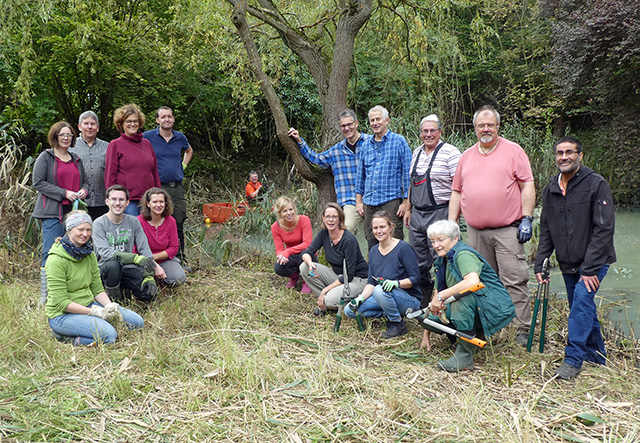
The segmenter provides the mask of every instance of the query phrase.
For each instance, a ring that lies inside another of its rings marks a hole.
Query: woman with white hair
[[[449,304],[447,316],[453,328],[472,336],[482,332],[488,338],[509,324],[515,316],[515,309],[511,298],[494,270],[480,254],[461,240],[458,223],[448,220],[440,220],[430,225],[427,234],[438,257],[435,262],[436,288],[430,304],[433,313],[442,310],[447,299],[481,282],[486,287]],[[437,362],[439,367],[448,372],[454,372],[473,369],[473,354],[476,346],[464,340],[458,340],[454,355],[447,360]],[[426,329],[421,346],[430,350],[429,331],[443,333],[438,329],[420,323]],[[428,319],[441,323],[440,318],[432,313]]]
[[[100,342],[106,344],[114,343],[118,335],[116,329],[111,323],[122,320],[128,329],[138,329],[143,327],[144,322],[141,316],[112,302],[104,290],[96,257],[91,239],[92,221],[89,215],[83,211],[71,211],[65,219],[65,235],[57,240],[50,249],[49,256],[45,266],[47,276],[48,296],[45,308],[45,312],[54,335],[59,341],[70,342],[77,346],[94,346]]]

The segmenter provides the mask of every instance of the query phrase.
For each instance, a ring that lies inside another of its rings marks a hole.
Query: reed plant
[[[384,442],[407,441],[434,442],[520,442],[525,441],[632,442],[640,440],[638,362],[634,353],[638,342],[622,347],[608,339],[608,366],[586,366],[574,382],[551,379],[563,355],[567,309],[563,301],[551,300],[545,354],[528,353],[513,341],[514,331],[504,330],[476,355],[476,371],[450,375],[436,369],[435,362],[452,354],[452,348],[444,337],[435,337],[431,353],[416,349],[423,329],[411,323],[409,335],[388,341],[379,339],[384,323],[380,320],[366,320],[366,331],[359,333],[353,321],[344,319],[340,333],[333,333],[333,316],[312,317],[313,298],[284,288],[284,281],[266,268],[248,269],[235,266],[220,266],[192,275],[186,285],[175,290],[163,289],[155,302],[148,306],[130,305],[146,319],[142,331],[123,331],[115,345],[87,349],[57,342],[51,337],[43,312],[36,307],[36,283],[14,282],[0,286],[0,441],[183,442]]]

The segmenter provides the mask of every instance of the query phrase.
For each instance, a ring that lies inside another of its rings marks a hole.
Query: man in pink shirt
[[[516,308],[514,323],[518,328],[516,339],[521,345],[526,346],[531,320],[531,312],[528,287],[529,271],[523,244],[531,239],[533,212],[535,205],[535,190],[531,168],[527,155],[519,145],[498,135],[500,120],[499,114],[492,106],[483,106],[474,114],[473,123],[479,141],[463,153],[457,168],[452,187],[453,191],[449,205],[449,220],[458,221],[461,212],[468,225],[468,243],[482,255],[496,271],[509,293]]]

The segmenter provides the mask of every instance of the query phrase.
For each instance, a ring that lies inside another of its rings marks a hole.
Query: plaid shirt
[[[334,182],[337,199],[337,203],[341,206],[350,205],[355,205],[355,186],[358,158],[358,154],[362,145],[371,137],[367,134],[362,134],[356,145],[356,152],[351,151],[346,145],[346,138],[325,151],[320,153],[313,151],[303,139],[298,145],[303,156],[310,162],[323,168],[331,168],[334,176]]]
[[[69,148],[69,152],[75,153],[82,161],[85,170],[86,180],[90,188],[88,197],[84,200],[89,207],[105,206],[105,183],[104,179],[105,169],[105,160],[108,143],[106,141],[96,138],[93,145],[89,147],[82,137],[78,137],[75,142],[75,147]]]
[[[410,147],[404,137],[388,130],[380,143],[374,143],[374,137],[370,138],[360,147],[355,192],[363,196],[363,203],[369,206],[378,206],[399,198],[407,198],[410,181],[410,166],[412,154]]]

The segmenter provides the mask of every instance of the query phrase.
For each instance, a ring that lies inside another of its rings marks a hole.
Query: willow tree
[[[323,9],[319,16],[304,24],[300,14],[280,10],[272,0],[226,0],[233,6],[232,21],[247,53],[249,62],[264,94],[275,122],[277,137],[292,159],[302,177],[316,184],[318,191],[318,201],[322,203],[335,199],[332,174],[328,171],[323,171],[311,167],[301,155],[295,142],[287,136],[289,126],[284,108],[271,79],[263,67],[260,51],[256,42],[256,33],[265,25],[275,32],[284,44],[304,63],[314,80],[322,110],[322,120],[319,139],[322,146],[327,147],[339,139],[337,123],[337,114],[347,107],[347,96],[349,75],[352,62],[356,35],[372,14],[372,0],[338,0],[331,9]],[[327,45],[327,32],[334,45]],[[296,2],[299,11],[304,2]]]

